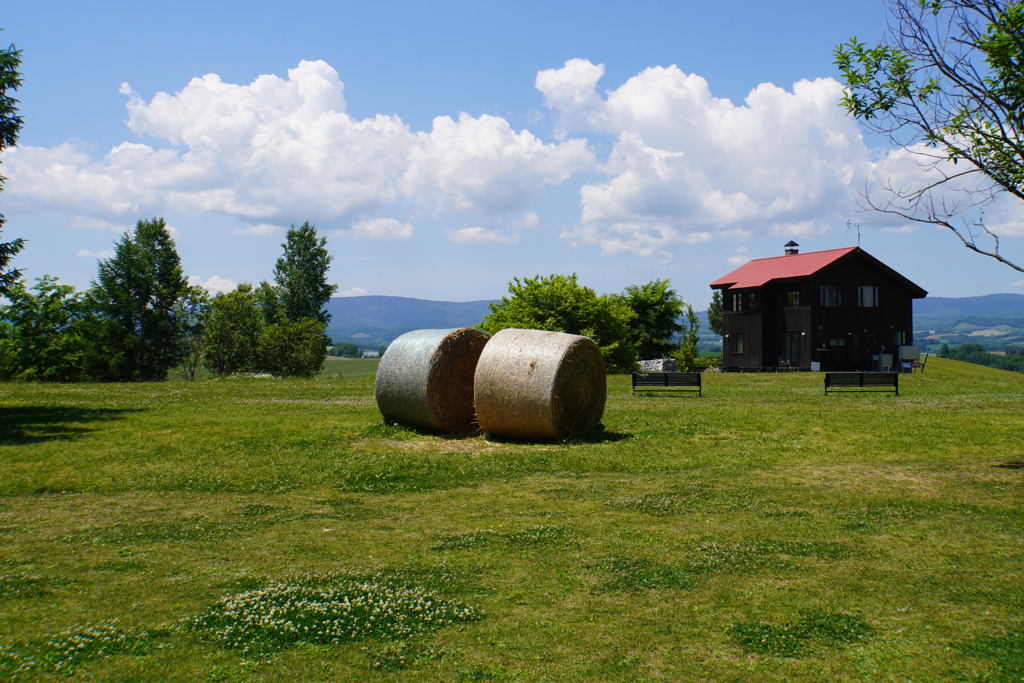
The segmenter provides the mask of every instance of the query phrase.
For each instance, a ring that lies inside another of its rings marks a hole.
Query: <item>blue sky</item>
[[[0,204],[8,220],[3,239],[24,236],[29,242],[15,262],[30,279],[49,273],[85,288],[121,233],[141,218],[163,216],[172,227],[186,274],[213,290],[270,278],[288,225],[310,220],[327,236],[338,293],[392,295],[455,301],[499,298],[512,278],[576,272],[581,282],[603,293],[665,277],[699,310],[710,300],[709,283],[749,259],[781,255],[783,243],[795,238],[804,252],[857,245],[859,223],[861,246],[938,297],[1024,291],[1021,274],[965,250],[952,235],[857,211],[858,192],[868,180],[912,175],[908,161],[862,133],[841,111],[832,48],[852,35],[871,42],[883,36],[886,16],[880,0],[762,2],[444,2],[74,2],[41,0],[7,6],[0,18],[0,41],[24,49],[20,110],[26,122],[17,147],[2,156],[6,185]],[[999,205],[986,214],[1002,228],[1004,253],[1024,261],[1024,217],[1019,206]]]

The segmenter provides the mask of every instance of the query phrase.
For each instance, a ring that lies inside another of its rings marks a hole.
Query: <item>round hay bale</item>
[[[473,403],[473,383],[477,361],[490,336],[473,328],[455,329],[428,329],[412,331],[400,336],[390,344],[379,364],[375,382],[375,394],[379,410],[385,419],[444,433],[467,435],[477,432]]]
[[[565,333],[511,328],[499,331],[489,341],[477,363],[474,390],[477,419],[481,430],[491,436],[520,440],[562,440],[589,430],[600,423],[606,399],[606,370],[600,349],[590,338]]]

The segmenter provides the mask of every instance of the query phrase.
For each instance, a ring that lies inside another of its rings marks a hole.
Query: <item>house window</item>
[[[742,293],[733,293],[732,298],[732,311],[742,311],[743,307],[742,303],[743,301],[743,297]]]
[[[732,336],[733,342],[733,354],[740,354],[744,353],[744,333],[737,333]]]
[[[758,306],[758,295],[755,291],[748,294],[748,308],[751,310],[757,310]]]
[[[842,337],[830,338],[829,345],[832,347],[846,347],[846,338]]]
[[[878,307],[878,286],[858,286],[857,290],[858,302],[858,307]]]
[[[906,345],[906,341],[907,337],[905,331],[893,331],[893,345],[899,346]]]
[[[799,291],[789,291],[787,294],[787,306],[795,307],[800,305],[800,300]]]
[[[820,305],[824,307],[836,307],[841,305],[841,293],[838,285],[820,285]]]

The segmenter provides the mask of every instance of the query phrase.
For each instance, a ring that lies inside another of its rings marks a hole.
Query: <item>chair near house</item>
[[[920,360],[911,362],[911,372],[919,371],[923,374],[925,366],[929,353],[926,352]]]

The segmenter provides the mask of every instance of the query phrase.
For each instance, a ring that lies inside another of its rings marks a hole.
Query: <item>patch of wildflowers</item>
[[[203,614],[185,621],[188,627],[222,647],[249,652],[280,649],[299,642],[327,644],[373,639],[392,641],[419,637],[456,622],[474,621],[482,617],[476,609],[423,588],[381,577],[377,581],[365,578],[314,576],[291,581],[274,582],[262,588],[224,597]]]

